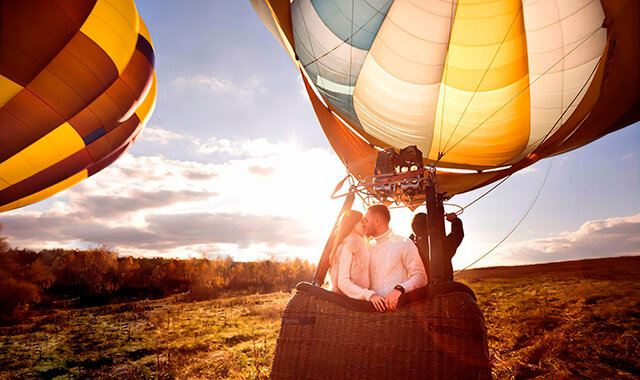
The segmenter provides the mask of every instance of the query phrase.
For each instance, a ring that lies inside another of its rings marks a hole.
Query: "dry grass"
[[[542,378],[635,379],[640,377],[640,257],[599,260],[592,260],[510,268],[481,269],[464,275],[470,280],[461,280],[474,289],[488,326],[490,354],[492,358],[494,378]]]
[[[209,301],[185,303],[170,299],[132,303],[94,308],[60,311],[53,316],[42,317],[25,324],[3,329],[0,339],[0,378],[116,378],[120,379],[157,378],[181,378],[200,379],[223,378],[266,378],[278,331],[280,315],[290,297],[290,293],[274,293],[266,295],[242,296]]]
[[[238,379],[259,379],[267,376],[277,337],[281,313],[290,297],[289,292],[262,295],[242,296],[199,302],[185,302],[178,297],[154,301],[145,301],[91,308],[58,310],[49,315],[34,318],[20,325],[0,328],[0,378],[107,378],[130,379],[162,378],[199,379],[223,378]],[[492,270],[469,271],[462,280],[474,289],[487,322],[494,375],[498,378],[612,378],[625,379],[640,378],[640,257],[619,267],[625,270],[610,270],[611,266],[595,263],[585,270],[583,263],[558,268],[548,267],[504,268]]]
[[[489,330],[489,345],[496,378],[519,378],[550,377],[602,379],[607,378],[637,378],[640,374],[640,325],[639,304],[640,286],[637,281],[616,281],[580,279],[566,280],[561,282],[534,278],[515,282],[486,281],[470,284],[475,290]]]

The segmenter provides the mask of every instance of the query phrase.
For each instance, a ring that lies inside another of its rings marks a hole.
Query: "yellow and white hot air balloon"
[[[372,174],[377,151],[371,146],[400,149],[415,144],[424,153],[424,163],[438,166],[438,193],[453,195],[471,190],[498,180],[543,158],[574,149],[640,120],[640,18],[639,3],[632,0],[359,0],[251,0],[254,7],[264,23],[288,52],[300,70],[315,111],[332,146],[354,176],[361,179]],[[461,169],[448,173],[446,168]]]

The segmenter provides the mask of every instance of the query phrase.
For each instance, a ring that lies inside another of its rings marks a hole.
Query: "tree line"
[[[262,293],[291,290],[298,282],[311,280],[316,266],[306,261],[295,259],[283,262],[268,261],[248,262],[236,262],[229,257],[210,260],[205,258],[177,259],[120,257],[117,251],[102,246],[86,250],[68,249],[48,249],[37,251],[26,249],[11,249],[3,239],[0,243],[0,320],[9,320],[21,317],[34,308],[54,307],[61,302],[72,302],[74,306],[87,306],[134,299],[158,298],[184,292],[187,300],[199,300],[215,298],[224,293],[234,292],[243,293]]]

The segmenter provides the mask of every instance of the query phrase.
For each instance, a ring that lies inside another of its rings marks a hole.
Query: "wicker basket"
[[[472,292],[440,292],[435,296],[431,296],[424,290],[424,297],[405,297],[405,304],[393,312],[380,313],[355,311],[359,307],[364,307],[369,303],[358,304],[352,300],[340,300],[336,294],[306,285],[299,286],[297,292],[292,298],[284,312],[271,373],[273,379],[487,379],[491,378],[485,323]]]

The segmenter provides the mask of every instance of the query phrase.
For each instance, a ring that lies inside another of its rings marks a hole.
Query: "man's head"
[[[411,226],[412,228],[413,233],[417,236],[426,236],[427,234],[427,219],[426,214],[421,212],[422,213],[415,214],[412,220]]]
[[[385,205],[380,204],[369,207],[363,219],[364,232],[368,236],[378,236],[387,231],[389,227],[390,217],[390,213],[388,209]]]

